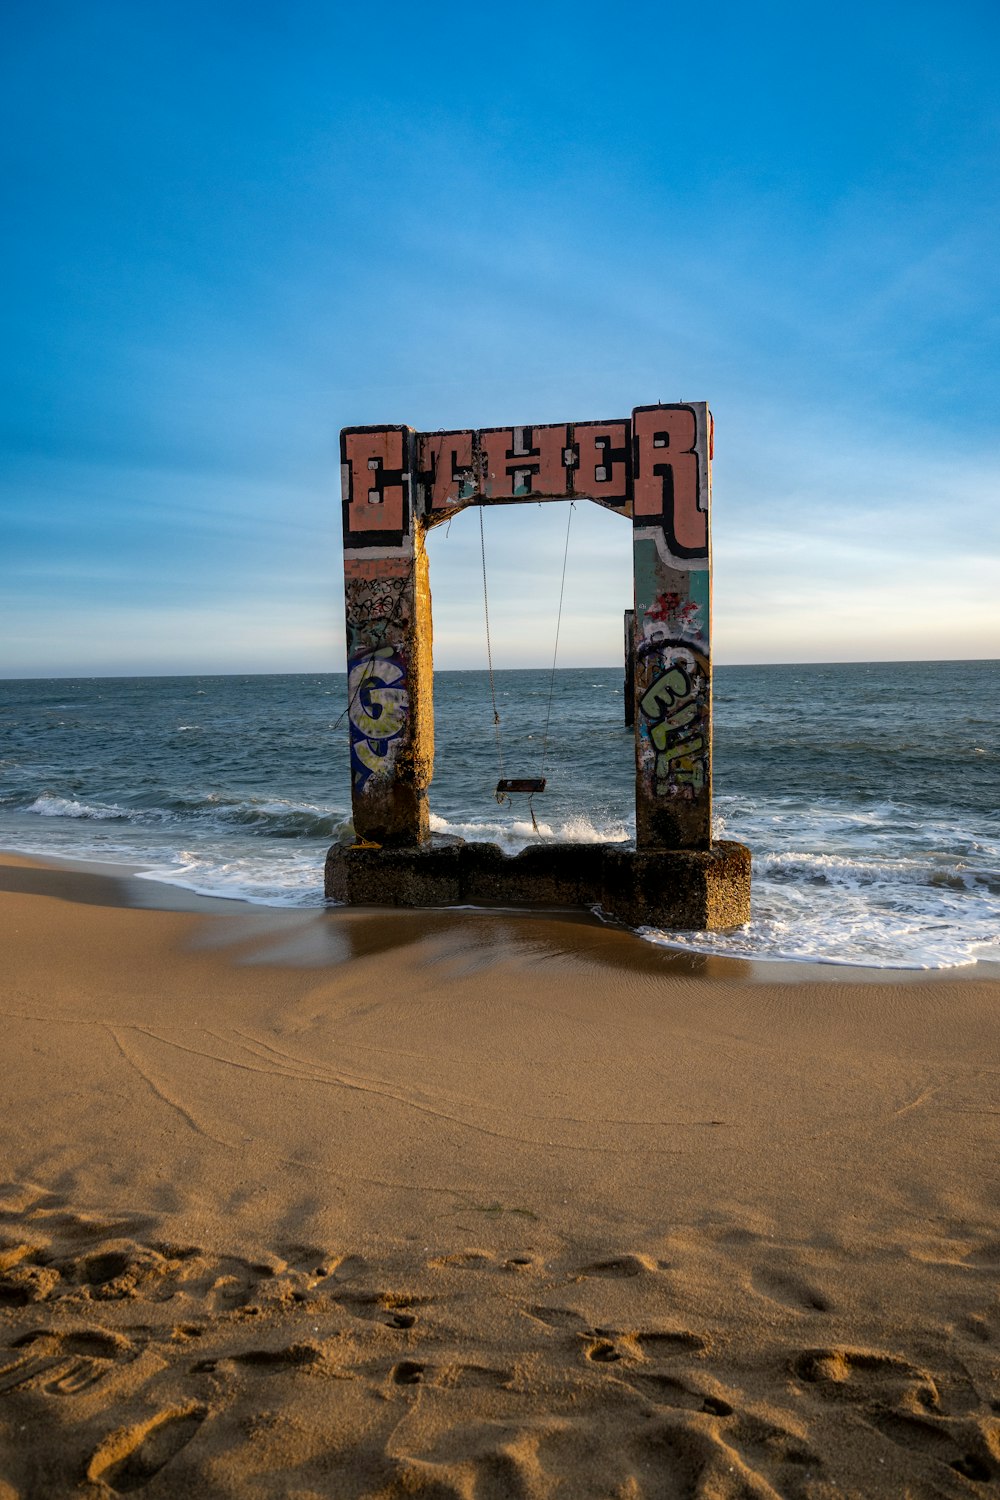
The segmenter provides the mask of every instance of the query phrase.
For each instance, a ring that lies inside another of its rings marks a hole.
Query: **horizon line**
[[[0,678],[0,683],[25,682],[73,682],[157,680],[195,680],[214,678],[347,676],[346,669],[315,668],[290,671],[267,671],[241,670],[222,672],[205,671],[201,672],[94,673],[23,675]],[[722,670],[751,670],[768,667],[805,667],[962,664],[1000,662],[1000,657],[975,657],[901,658],[892,657],[850,660],[766,661],[747,663],[713,663],[713,673]],[[583,671],[618,671],[618,665],[594,664],[569,667],[557,667],[556,672]],[[494,668],[494,675],[531,671],[553,673],[551,665]],[[486,667],[437,668],[432,675],[465,672],[488,673]]]

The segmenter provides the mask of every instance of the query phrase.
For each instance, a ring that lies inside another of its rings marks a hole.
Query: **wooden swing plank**
[[[497,783],[496,796],[506,795],[512,793],[539,793],[544,792],[546,785],[546,778],[524,778],[520,779],[502,779]]]

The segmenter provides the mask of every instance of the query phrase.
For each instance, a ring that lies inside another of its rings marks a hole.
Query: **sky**
[[[994,0],[888,0],[812,8],[786,0],[694,7],[638,0],[623,11],[587,3],[484,6],[308,3],[11,0],[1,64],[0,677],[343,670],[344,650],[338,443],[342,425],[405,423],[422,430],[608,418],[659,400],[708,400],[714,414],[714,661],[718,663],[1000,657],[1000,484],[997,11]],[[485,515],[494,660],[499,667],[550,663],[568,506],[492,509]],[[572,511],[560,664],[616,664],[631,587],[629,525],[584,502]],[[482,667],[485,657],[477,511],[430,536],[437,667]]]

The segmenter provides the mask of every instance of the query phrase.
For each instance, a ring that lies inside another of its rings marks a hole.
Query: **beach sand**
[[[0,1500],[77,1496],[312,1497],[709,1497],[982,1497],[1000,1482],[1000,1234],[996,1158],[1000,1095],[1000,982],[987,975],[911,979],[788,965],[779,971],[672,954],[582,916],[469,912],[275,911],[195,898],[111,874],[49,868],[9,855],[0,859],[3,1036],[0,1190]]]

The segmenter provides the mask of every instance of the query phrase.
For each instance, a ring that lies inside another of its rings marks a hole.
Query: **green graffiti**
[[[663,670],[640,699],[640,709],[646,721],[649,739],[655,752],[654,784],[657,795],[694,794],[705,787],[707,774],[707,740],[704,732],[705,692],[708,679],[707,667],[702,658],[687,647],[673,643],[664,651],[661,663]]]

